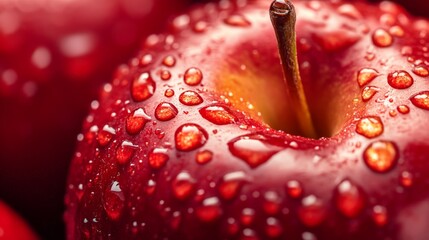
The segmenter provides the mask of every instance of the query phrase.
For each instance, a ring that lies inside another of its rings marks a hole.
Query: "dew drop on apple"
[[[373,86],[368,86],[363,89],[361,94],[362,100],[362,101],[366,102],[372,99],[372,97],[380,91],[380,88]]]
[[[369,68],[363,68],[358,72],[357,81],[360,87],[361,87],[367,84],[379,76],[379,74],[375,69]]]
[[[184,81],[187,85],[191,86],[195,86],[201,83],[202,79],[203,79],[203,75],[200,69],[199,69],[195,67],[190,67],[192,68],[187,69],[184,75]]]
[[[388,80],[388,84],[392,87],[398,89],[405,89],[411,87],[414,82],[414,80],[412,76],[407,72],[403,70],[399,70],[401,71],[396,71],[389,74],[387,78]]]
[[[410,112],[410,108],[406,105],[400,105],[397,107],[397,111],[402,114],[408,114]]]
[[[421,77],[425,77],[429,76],[429,71],[427,67],[423,66],[415,66],[412,71],[417,75]]]
[[[399,154],[396,146],[394,142],[381,140],[371,143],[365,150],[363,156],[364,161],[369,168],[374,171],[379,173],[383,173],[387,172],[396,166],[398,160]]]
[[[134,135],[140,132],[144,127],[147,122],[151,120],[151,117],[147,115],[143,108],[139,108],[135,110],[127,117],[126,122],[126,130],[128,134]]]
[[[197,181],[193,178],[191,176],[188,172],[184,171],[178,174],[172,183],[172,187],[173,193],[176,198],[180,200],[185,200],[187,199],[193,194],[196,182]]]
[[[405,35],[405,31],[404,30],[401,26],[397,25],[394,26],[390,27],[389,32],[389,33],[393,35],[391,36],[399,37],[403,37]]]
[[[156,187],[156,183],[153,179],[149,179],[145,187],[145,191],[147,195],[152,195],[155,191]]]
[[[362,190],[352,182],[349,179],[344,180],[337,186],[335,198],[335,203],[338,210],[345,216],[349,218],[354,218],[358,216],[362,211],[364,207],[365,203],[365,199],[363,195]]]
[[[228,235],[232,236],[237,234],[239,232],[240,228],[240,226],[237,220],[231,217],[227,219],[226,224],[226,228]]]
[[[107,146],[111,141],[114,135],[116,134],[116,130],[110,126],[108,125],[104,125],[103,129],[98,133],[97,137],[97,141],[100,146]]]
[[[299,207],[298,214],[299,218],[304,225],[308,227],[314,227],[320,224],[324,221],[325,217],[325,208],[322,201],[319,199],[314,195],[310,195],[302,199],[300,209]]]
[[[269,215],[273,215],[277,214],[280,210],[281,206],[281,198],[278,193],[277,193],[273,191],[267,191],[264,195],[263,209],[265,213]]]
[[[257,234],[254,230],[249,228],[245,228],[245,230],[244,228],[239,239],[242,240],[260,240],[260,239]]]
[[[208,133],[200,126],[196,124],[190,123],[188,123],[181,126],[176,130],[175,135],[175,140],[176,148],[181,151],[191,151],[201,147],[207,142],[208,138]]]
[[[141,58],[140,62],[140,66],[144,67],[147,66],[152,63],[153,57],[151,54],[146,54]]]
[[[291,180],[287,182],[287,184],[286,189],[289,196],[293,198],[298,198],[302,196],[303,190],[303,189],[300,182],[295,180]]]
[[[241,213],[240,220],[241,224],[245,226],[247,226],[251,225],[254,221],[256,216],[255,215],[255,210],[251,208],[244,208]]]
[[[138,146],[137,146],[132,143],[128,141],[123,141],[120,146],[116,149],[116,158],[118,163],[121,164],[125,164],[129,162],[134,153],[138,148]]]
[[[183,104],[188,106],[192,106],[201,104],[203,101],[202,97],[196,92],[194,91],[189,90],[184,92],[179,96],[179,101]]]
[[[410,99],[413,104],[414,105],[419,108],[426,110],[429,110],[429,91],[423,91],[419,93],[412,96]]]
[[[196,210],[196,216],[203,222],[208,222],[206,223],[212,222],[220,218],[223,214],[219,199],[216,197],[211,197],[203,200],[202,204]]]
[[[156,170],[160,169],[165,166],[165,165],[169,159],[169,157],[167,153],[168,151],[168,149],[164,148],[155,148],[149,153],[148,160],[150,167]]]
[[[171,97],[174,96],[174,90],[172,89],[168,89],[164,91],[166,92],[163,94],[167,97]]]
[[[232,113],[230,109],[224,106],[218,105],[211,105],[213,106],[208,106],[201,109],[199,111],[202,117],[211,122],[218,125],[222,125],[231,124],[237,121],[235,117]]]
[[[234,14],[224,19],[224,22],[228,25],[236,27],[247,27],[251,26],[251,22],[243,16],[242,15]]]
[[[375,30],[372,36],[372,40],[374,44],[375,45],[379,47],[388,47],[392,45],[393,43],[393,38],[391,34],[385,30],[383,29],[379,29]]]
[[[267,217],[265,228],[265,233],[268,237],[272,238],[276,238],[280,236],[282,234],[283,230],[282,226],[279,221],[279,220],[273,217],[269,217],[268,219]]]
[[[212,161],[213,157],[213,152],[209,150],[205,150],[197,152],[195,159],[198,164],[202,164],[202,165],[207,163],[211,161]]]
[[[134,101],[138,102],[146,100],[151,97],[154,93],[156,88],[156,85],[149,73],[146,72],[141,74],[133,80],[131,88],[131,94]]]
[[[160,71],[160,75],[161,79],[165,81],[171,79],[171,75],[170,71],[163,69],[165,70],[162,70]]]
[[[218,186],[218,191],[223,200],[231,200],[235,198],[239,193],[242,186],[246,180],[247,178],[245,173],[241,171],[236,171],[238,172],[233,172],[225,174],[222,179],[219,185]]]
[[[360,12],[354,5],[347,3],[346,4],[342,4],[342,5],[338,7],[338,11],[340,14],[353,19],[360,19],[362,18],[362,14]]]
[[[408,171],[403,171],[402,173],[401,171],[400,178],[400,184],[404,187],[411,187],[413,184],[413,175]]]
[[[119,183],[118,181],[113,181],[112,184],[107,187],[104,192],[103,197],[103,205],[104,209],[106,212],[108,217],[112,220],[118,220],[122,214],[122,213],[125,203],[124,204],[125,198]]]
[[[372,214],[371,212],[372,218],[375,224],[381,227],[382,226],[386,225],[386,224],[388,221],[388,217],[387,210],[384,206],[378,205],[377,205],[372,208]]]
[[[369,117],[364,117],[359,120],[356,126],[356,132],[359,134],[368,138],[374,138],[379,136],[383,133],[384,129],[383,123],[382,122],[380,118],[375,116],[371,116]]]
[[[178,113],[178,109],[172,104],[167,102],[162,102],[156,107],[155,112],[155,116],[158,120],[163,121],[168,121],[174,118],[175,118]]]
[[[163,64],[164,65],[168,67],[173,67],[176,63],[176,58],[174,56],[168,55],[170,56],[166,56],[163,60],[162,62]]]

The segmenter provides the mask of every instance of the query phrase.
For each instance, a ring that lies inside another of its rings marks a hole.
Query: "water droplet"
[[[151,54],[146,54],[141,58],[140,63],[140,65],[143,67],[149,65],[151,63],[152,63],[153,58]]]
[[[166,97],[170,97],[174,96],[174,90],[172,89],[167,89],[164,94]]]
[[[400,176],[400,182],[402,186],[407,187],[411,187],[413,184],[413,176],[410,172],[406,171],[403,171]]]
[[[116,133],[115,129],[111,127],[108,125],[104,125],[103,130],[99,132],[97,136],[97,140],[100,146],[107,146],[111,141],[113,137]]]
[[[412,71],[417,75],[422,77],[426,77],[429,76],[429,71],[427,67],[423,66],[415,66]]]
[[[372,117],[365,117],[360,119],[356,126],[356,132],[368,138],[374,138],[379,136],[383,133],[384,129],[383,123],[382,122],[380,118],[375,116],[370,116]]]
[[[273,215],[277,214],[280,210],[281,206],[281,199],[277,192],[271,191],[267,191],[264,195],[264,199],[263,208],[265,213],[269,215]]]
[[[393,142],[389,141],[377,141],[370,144],[365,150],[363,156],[365,162],[370,169],[376,172],[380,173],[384,173],[390,170],[396,166],[398,158],[397,147]]]
[[[169,159],[169,156],[167,155],[168,149],[162,148],[154,148],[149,154],[148,161],[150,166],[154,169],[159,169],[163,167]]]
[[[228,218],[227,221],[227,230],[228,234],[232,236],[237,234],[240,229],[240,227],[237,221],[233,218]]]
[[[152,96],[154,94],[156,86],[155,82],[154,82],[149,73],[145,72],[140,75],[140,76],[136,77],[132,83],[131,90],[131,94],[134,101],[138,102],[146,100]]]
[[[221,210],[219,199],[215,197],[211,197],[203,200],[202,205],[196,209],[196,214],[199,219],[204,222],[212,222],[218,219],[222,214],[222,208]]]
[[[224,106],[216,105],[211,105],[213,106],[208,106],[201,109],[199,111],[202,117],[211,122],[218,125],[222,125],[231,124],[237,121],[236,120],[230,109]]]
[[[389,33],[394,36],[397,37],[403,37],[405,33],[404,29],[400,26],[397,25],[393,26],[389,29]]]
[[[118,220],[120,217],[125,204],[124,203],[125,198],[118,181],[113,181],[112,184],[107,187],[104,192],[103,197],[103,206],[106,212],[108,217],[112,220]]]
[[[429,91],[423,91],[419,93],[412,96],[410,99],[413,104],[414,105],[419,108],[427,110],[429,110]]]
[[[156,182],[154,180],[150,179],[147,183],[146,188],[145,186],[145,191],[147,195],[151,195],[155,192],[156,186]]]
[[[358,73],[357,80],[360,87],[361,87],[367,84],[373,80],[380,75],[379,74],[375,69],[367,68],[363,68],[365,69],[361,69]]]
[[[208,133],[200,126],[196,124],[190,123],[181,126],[176,130],[175,134],[175,138],[176,148],[181,151],[191,151],[203,146],[207,141],[208,139]]]
[[[171,75],[170,71],[166,70],[161,70],[160,75],[161,79],[165,81],[171,79]]]
[[[357,217],[361,213],[363,209],[365,204],[365,200],[361,189],[349,180],[343,180],[337,187],[336,192],[335,201],[337,209],[345,216],[351,218]]]
[[[155,112],[155,116],[158,120],[163,121],[168,121],[174,118],[178,114],[178,110],[173,104],[166,102],[162,102],[156,107]]]
[[[361,19],[362,17],[361,13],[359,11],[354,5],[347,3],[346,4],[342,4],[339,8],[338,6],[338,12],[343,15],[353,19]]]
[[[280,223],[276,218],[270,217],[266,220],[265,232],[268,237],[275,238],[279,237],[282,234],[283,230],[283,229]]]
[[[208,150],[202,150],[204,151],[199,151],[196,155],[196,159],[195,159],[197,163],[201,164],[205,164],[211,161],[213,157],[213,152]]]
[[[148,121],[151,120],[151,117],[147,115],[143,108],[139,108],[135,110],[127,117],[126,122],[126,130],[128,134],[134,135],[140,132]]]
[[[230,16],[225,19],[224,20],[225,23],[231,26],[240,27],[247,27],[251,26],[251,22],[244,17],[244,16],[236,14]]]
[[[240,218],[240,221],[243,225],[248,226],[253,223],[253,222],[255,219],[255,210],[251,208],[244,208],[242,211]]]
[[[315,196],[314,195],[310,195],[302,199],[301,206],[298,211],[299,217],[302,223],[308,227],[313,227],[318,225],[322,223],[325,217],[325,209],[323,205],[322,201]]]
[[[379,226],[384,226],[387,222],[388,221],[387,210],[384,206],[378,205],[377,205],[373,207],[372,212],[372,217],[374,222]]]
[[[219,185],[218,190],[221,197],[225,200],[231,200],[237,196],[243,184],[247,179],[246,174],[241,171],[237,171],[239,172],[234,172],[226,174],[222,179],[220,184]]]
[[[176,60],[174,56],[168,55],[170,56],[166,56],[163,60],[162,62],[163,64],[164,65],[168,67],[172,67],[176,64]]]
[[[138,149],[138,146],[132,144],[131,142],[127,141],[123,141],[121,145],[121,146],[118,147],[116,151],[116,158],[119,164],[124,164],[128,162],[130,162],[129,161],[133,155],[136,149]]]
[[[410,111],[409,107],[406,105],[401,105],[397,107],[398,112],[402,113],[403,114],[408,114]]]
[[[200,69],[193,67],[192,67],[187,70],[186,71],[184,75],[184,81],[187,85],[194,86],[200,84],[203,78],[203,75]]]
[[[283,148],[269,144],[268,140],[265,136],[258,134],[255,135],[240,137],[232,140],[228,144],[229,149],[232,154],[237,157],[246,162],[251,168],[255,168],[268,161],[271,157]]]
[[[408,88],[413,84],[414,80],[411,75],[407,72],[402,70],[398,71],[396,71],[392,73],[389,74],[387,78],[388,78],[388,84],[394,88],[399,89],[403,89]]]
[[[361,96],[363,101],[366,102],[370,100],[374,95],[380,91],[380,88],[372,86],[366,86],[362,91],[362,92]]]
[[[202,97],[197,93],[194,91],[189,90],[184,92],[179,96],[179,101],[183,104],[188,106],[192,106],[201,104],[203,101]]]
[[[397,114],[396,110],[393,109],[389,111],[389,116],[393,117],[397,116]]]
[[[300,182],[299,182],[295,180],[289,180],[287,184],[287,192],[290,197],[294,198],[298,198],[302,196],[303,190]]]
[[[387,47],[391,46],[393,42],[393,38],[391,34],[385,30],[383,29],[379,29],[375,30],[372,36],[373,44],[379,47]]]
[[[197,21],[193,27],[194,32],[198,33],[202,33],[202,32],[206,31],[206,30],[208,26],[207,22],[203,21],[198,21],[198,23]]]
[[[180,200],[185,200],[187,199],[193,194],[195,186],[195,179],[192,178],[188,172],[182,172],[177,175],[177,176],[175,180],[173,181],[172,186],[173,192],[175,197]]]

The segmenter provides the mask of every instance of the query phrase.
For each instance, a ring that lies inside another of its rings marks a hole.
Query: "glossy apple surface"
[[[411,16],[395,4],[370,5],[363,2],[321,1],[296,1],[298,59],[305,91],[319,137],[315,139],[300,137],[285,91],[277,45],[268,14],[269,1],[223,2],[194,8],[174,20],[170,31],[147,40],[135,63],[120,67],[111,84],[107,85],[85,123],[71,167],[66,198],[66,218],[68,239],[89,238],[208,239],[426,239],[429,210],[428,174],[429,136],[426,130],[429,117],[428,50],[427,46],[429,22]]]
[[[117,0],[96,1],[76,0],[63,1],[45,0],[0,0],[0,183],[0,196],[25,216],[43,236],[58,239],[62,228],[63,197],[68,165],[71,160],[77,135],[91,100],[95,99],[100,85],[110,79],[117,64],[125,61],[134,54],[140,43],[142,37],[160,30],[169,14],[179,9],[187,1]]]

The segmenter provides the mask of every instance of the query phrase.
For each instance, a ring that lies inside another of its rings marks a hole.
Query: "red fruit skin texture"
[[[82,0],[61,1],[47,0],[6,0],[0,2],[0,180],[0,197],[22,213],[44,238],[59,239],[64,235],[62,220],[64,190],[68,166],[73,154],[76,138],[91,101],[96,97],[101,85],[110,79],[116,66],[133,55],[143,37],[162,28],[163,24],[170,14],[185,5],[186,1],[122,0],[90,1]]]
[[[7,205],[2,201],[0,201],[0,239],[5,240],[35,240],[39,239],[39,238],[22,218],[16,213]]]
[[[68,239],[361,239],[427,239],[429,218],[428,163],[429,149],[427,127],[429,116],[429,83],[425,71],[415,71],[415,66],[428,67],[429,20],[414,18],[397,5],[371,5],[362,2],[324,1],[294,1],[297,13],[297,42],[302,79],[316,127],[324,137],[312,140],[270,128],[280,121],[287,129],[294,124],[286,102],[278,97],[282,74],[275,37],[268,15],[269,1],[223,1],[195,7],[174,19],[168,32],[147,39],[136,59],[146,64],[129,64],[120,66],[112,82],[101,92],[98,108],[92,110],[84,123],[68,178],[65,219]],[[147,123],[137,131],[127,132],[128,118],[139,108]],[[189,68],[197,68],[202,72],[190,80],[183,77]],[[166,101],[178,109],[160,113],[156,109]],[[279,111],[277,117],[268,117],[272,108]],[[166,81],[163,77],[166,69],[172,75]],[[165,64],[171,57],[175,59],[174,64]],[[174,117],[161,121],[163,114]]]

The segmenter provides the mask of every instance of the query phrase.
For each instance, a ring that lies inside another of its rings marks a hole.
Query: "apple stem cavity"
[[[296,18],[295,8],[291,2],[287,0],[274,0],[270,7],[270,18],[275,31],[283,70],[284,80],[286,85],[287,93],[289,99],[293,114],[296,118],[300,132],[306,137],[316,138],[317,134],[313,124],[312,118],[310,113],[300,75],[298,63],[295,28]]]

